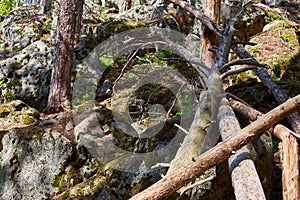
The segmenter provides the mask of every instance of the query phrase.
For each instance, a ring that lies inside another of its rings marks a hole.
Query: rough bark
[[[300,193],[299,195],[300,190],[299,169],[299,146],[296,138],[291,134],[291,130],[287,129],[287,128],[281,125],[277,125],[274,129],[274,133],[277,137],[281,139],[280,150],[280,155],[282,163],[282,179],[283,199],[286,200],[296,200],[300,199]]]
[[[46,15],[51,13],[52,9],[52,2],[53,4],[52,0],[43,0],[42,3],[43,9],[43,13]]]
[[[234,189],[235,196],[237,200],[251,199],[256,200],[261,200],[266,199],[263,188],[261,183],[253,161],[252,162],[250,150],[245,146],[240,149],[228,159],[229,168],[231,175],[232,184]],[[219,109],[218,118],[223,119],[219,121],[220,132],[223,140],[229,139],[231,137],[240,132],[241,129],[238,121],[229,103],[225,97],[222,100],[221,105]]]
[[[70,101],[71,79],[71,71],[73,63],[74,40],[75,20],[75,12],[76,0],[61,0],[60,2],[58,20],[56,40],[54,65],[52,71],[51,77],[49,97],[48,96],[47,112],[52,113],[58,112],[70,109]]]
[[[219,39],[218,35],[203,24],[202,27],[201,41],[202,43],[200,59],[209,67],[213,66],[213,62],[215,57],[215,53],[210,50],[211,49],[215,46],[219,46]],[[219,24],[220,22],[220,9],[221,1],[219,0],[203,0],[203,12],[209,17],[216,23]]]
[[[280,105],[263,116],[258,120],[252,123],[246,127],[241,130],[239,134],[229,139],[222,142],[207,152],[203,154],[196,158],[195,162],[183,168],[179,171],[173,174],[166,176],[161,180],[156,183],[142,192],[132,197],[131,200],[148,199],[164,199],[171,195],[184,185],[193,180],[210,168],[222,162],[226,159],[230,157],[234,151],[236,151],[245,145],[252,141],[258,137],[272,126],[279,121],[283,119],[291,113],[296,111],[300,105],[300,95],[288,100],[284,103]]]
[[[77,4],[75,10],[76,17],[75,22],[75,39],[77,40],[79,37],[81,33],[81,26],[83,11],[84,0],[77,0]]]
[[[263,113],[245,104],[231,98],[230,97],[229,101],[234,110],[238,111],[240,113],[247,118],[253,121],[257,120],[257,118],[263,115]]]

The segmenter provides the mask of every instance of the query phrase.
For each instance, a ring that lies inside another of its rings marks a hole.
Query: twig
[[[151,169],[156,169],[169,167],[170,165],[170,163],[156,163],[155,165],[151,166]]]
[[[114,88],[116,84],[123,75],[125,70],[128,65],[132,60],[133,58],[137,53],[140,49],[139,47],[137,50],[136,48],[136,50],[128,60],[124,66],[123,67],[120,74],[114,82],[113,85],[112,89],[114,92]]]
[[[199,185],[201,185],[205,183],[214,179],[215,177],[213,176],[211,176],[203,180],[201,180],[196,182],[191,185],[184,188],[183,189],[180,193],[180,196],[190,189],[191,189]]]
[[[179,94],[181,90],[185,84],[182,84],[178,90],[176,94],[175,98],[171,106],[166,115],[168,120],[169,116],[170,118],[170,114],[175,105],[177,100],[179,96]]]
[[[186,134],[189,134],[189,132],[181,126],[175,123],[174,126],[178,128]]]
[[[224,79],[229,76],[232,75],[241,73],[247,71],[252,70],[257,68],[257,66],[255,66],[251,65],[253,66],[248,66],[238,69],[230,70],[226,72],[221,75],[221,78]]]
[[[253,62],[252,58],[247,58],[245,59],[240,59],[232,61],[223,65],[220,69],[220,71],[223,71],[227,69],[232,66],[237,65],[243,65],[247,64],[250,65],[248,64],[254,65],[257,63]]]

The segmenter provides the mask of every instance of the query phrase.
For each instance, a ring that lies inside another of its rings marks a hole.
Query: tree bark
[[[81,26],[83,11],[84,0],[77,0],[77,4],[75,10],[76,8],[75,13],[76,13],[75,26],[75,40],[76,40],[80,37],[81,33]]]
[[[195,162],[183,168],[179,171],[173,174],[166,176],[161,180],[156,183],[142,192],[132,197],[131,200],[150,199],[165,199],[171,195],[184,185],[198,177],[204,172],[210,168],[222,162],[226,159],[230,157],[234,151],[236,151],[245,145],[252,141],[258,137],[276,123],[284,118],[291,113],[297,111],[300,105],[300,94],[275,108],[257,120],[241,130],[239,134],[229,139],[222,142],[207,152],[203,154],[196,158]]]
[[[52,0],[43,0],[42,3],[43,9],[43,13],[46,15],[51,13],[52,9],[52,2],[53,4]]]
[[[76,0],[61,0],[59,8],[58,20],[56,40],[55,53],[55,58],[51,76],[50,89],[46,111],[49,113],[54,113],[70,109],[71,77],[71,73],[73,62],[74,41],[75,21],[75,12]]]
[[[292,135],[290,130],[285,127],[281,125],[277,125],[274,129],[274,133],[277,137],[281,139],[280,150],[281,159],[282,163],[282,179],[283,199],[286,200],[296,200],[300,199],[300,193],[299,195],[300,190],[299,169],[299,146],[296,138]]]
[[[209,29],[206,25],[202,24],[202,26],[201,43],[202,43],[200,59],[209,67],[213,66],[213,62],[215,57],[215,52],[212,52],[210,49],[219,45],[219,36],[214,32]],[[205,14],[212,19],[215,23],[219,24],[220,22],[220,9],[221,1],[219,0],[203,0],[203,13]]]

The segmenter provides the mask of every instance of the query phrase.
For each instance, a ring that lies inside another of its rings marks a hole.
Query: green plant
[[[252,49],[252,51],[253,53],[257,53],[258,51],[258,46],[254,46]]]
[[[17,29],[13,31],[15,32],[13,33],[19,34],[17,35],[21,35],[21,30]]]
[[[83,100],[85,100],[86,101],[95,97],[95,93],[93,92],[88,92],[84,95],[83,96]]]
[[[158,51],[154,54],[156,54],[156,56],[163,58],[170,57],[172,53],[171,51],[165,50],[161,50],[163,51]]]
[[[282,40],[287,41],[288,41],[288,35],[284,34],[280,34],[279,36]]]
[[[264,18],[267,23],[269,23],[275,20],[278,20],[282,18],[279,13],[275,12],[267,12],[267,14]]]
[[[286,21],[280,21],[279,24],[281,27],[286,27],[287,25]]]
[[[48,22],[44,24],[43,25],[41,28],[42,32],[46,33],[50,32],[53,28],[52,27],[52,23],[50,22]]]
[[[8,15],[8,14],[12,9],[16,7],[17,4],[19,4],[20,6],[21,2],[20,0],[1,0],[0,5],[0,16],[4,17]]]
[[[106,56],[102,56],[98,59],[105,65],[108,66],[112,66],[114,63],[114,59]]]
[[[15,53],[20,51],[20,49],[19,48],[15,48],[14,47],[13,52],[15,52]]]

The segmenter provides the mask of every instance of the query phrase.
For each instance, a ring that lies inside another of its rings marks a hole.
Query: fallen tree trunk
[[[240,149],[228,159],[229,169],[236,199],[239,200],[249,199],[262,200],[266,199],[262,185],[254,164],[253,160],[251,159],[251,155],[250,151],[246,145]],[[218,118],[221,118],[219,125],[220,132],[223,140],[228,139],[241,131],[239,123],[229,103],[225,97],[222,100],[219,110]]]
[[[297,110],[300,105],[300,94],[275,108],[257,120],[241,130],[239,134],[229,139],[222,142],[210,150],[203,154],[198,157],[195,162],[189,165],[184,167],[176,173],[166,176],[164,178],[145,190],[138,194],[132,197],[131,200],[150,199],[164,199],[171,195],[183,186],[196,178],[204,172],[210,168],[222,162],[231,156],[234,151],[236,151],[258,137],[276,123]]]

